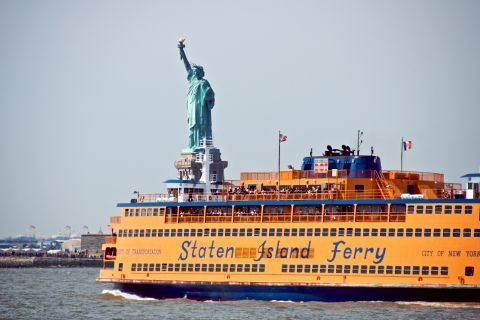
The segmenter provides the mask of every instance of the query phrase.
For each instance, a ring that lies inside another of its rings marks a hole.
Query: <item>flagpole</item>
[[[403,138],[402,136],[401,143],[401,173],[403,170],[403,159],[404,143]]]
[[[280,146],[281,142],[280,141],[281,133],[279,129],[278,136],[278,198],[280,198],[280,166],[281,152]]]

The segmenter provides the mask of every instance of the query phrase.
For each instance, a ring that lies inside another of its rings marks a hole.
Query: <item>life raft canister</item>
[[[142,195],[140,196],[139,197],[139,202],[143,203],[144,201],[144,196]]]

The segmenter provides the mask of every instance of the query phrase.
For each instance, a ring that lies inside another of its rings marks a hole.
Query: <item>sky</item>
[[[405,154],[404,170],[445,173],[447,182],[460,182],[460,175],[480,170],[480,36],[480,1],[451,1],[207,1],[20,1],[0,0],[0,237],[25,234],[31,224],[35,226],[37,235],[59,234],[67,225],[79,233],[85,225],[92,232],[107,228],[109,216],[118,215],[117,203],[129,201],[135,189],[145,194],[164,191],[163,180],[177,177],[173,164],[187,144],[186,96],[188,87],[185,71],[176,46],[180,36],[186,37],[186,54],[190,61],[203,66],[216,95],[216,103],[212,112],[215,143],[228,163],[226,179],[238,179],[241,171],[276,171],[278,129],[289,138],[282,146],[282,168],[290,164],[297,168],[312,147],[315,155],[321,155],[327,146],[356,145],[357,129],[364,131],[362,151],[369,154],[371,145],[381,158],[384,169],[400,169],[400,139],[413,140],[413,148]]]

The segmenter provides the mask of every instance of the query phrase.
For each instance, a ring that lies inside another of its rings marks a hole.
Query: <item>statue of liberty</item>
[[[178,47],[180,51],[180,57],[183,61],[187,72],[187,79],[189,83],[189,87],[187,99],[187,106],[189,133],[188,150],[190,151],[195,151],[195,149],[199,148],[203,139],[212,140],[212,127],[211,110],[214,106],[215,101],[214,92],[208,81],[202,77],[205,75],[203,67],[193,64],[191,65],[187,59],[184,49],[185,38],[181,38],[178,43]]]

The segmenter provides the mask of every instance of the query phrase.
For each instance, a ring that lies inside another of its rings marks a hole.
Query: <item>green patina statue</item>
[[[187,73],[187,78],[189,83],[189,87],[187,99],[187,108],[188,116],[189,136],[188,149],[183,151],[188,151],[192,152],[199,148],[203,139],[212,140],[212,125],[211,110],[214,106],[215,101],[214,92],[208,81],[203,78],[205,73],[204,72],[203,67],[193,64],[191,66],[184,51],[185,46],[184,42],[185,38],[179,39],[178,47],[180,51],[180,58],[184,62]]]

